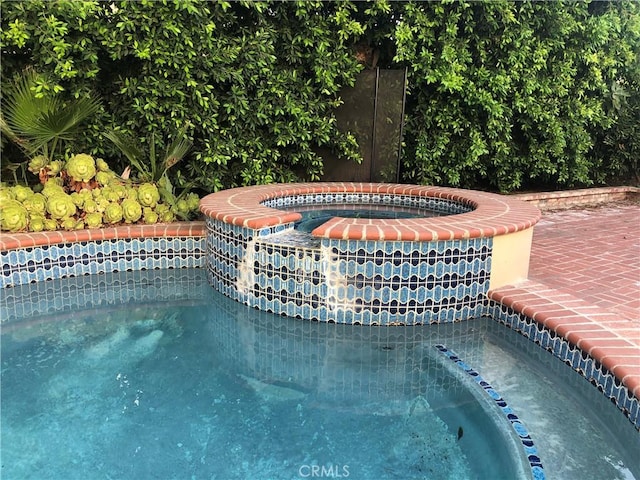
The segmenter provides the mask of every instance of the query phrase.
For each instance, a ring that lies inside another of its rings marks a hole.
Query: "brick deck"
[[[576,209],[544,213],[534,232],[529,279],[515,287],[505,287],[489,293],[492,297],[505,303],[552,328],[592,355],[616,375],[636,396],[640,398],[640,234],[640,203],[634,201],[593,208]]]
[[[546,213],[535,228],[529,277],[557,290],[575,295],[591,304],[611,311],[624,319],[640,323],[640,208],[636,203],[623,205]]]

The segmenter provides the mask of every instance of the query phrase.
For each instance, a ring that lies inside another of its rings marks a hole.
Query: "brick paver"
[[[490,293],[491,297],[508,305],[552,329],[596,358],[620,379],[636,397],[640,396],[640,201],[629,201],[593,208],[574,209],[544,213],[534,232],[528,280],[517,285],[504,287]]]
[[[626,203],[587,209],[546,212],[535,228],[532,249],[529,278],[553,288],[573,295],[589,303],[619,315],[623,319],[640,323],[640,203]]]

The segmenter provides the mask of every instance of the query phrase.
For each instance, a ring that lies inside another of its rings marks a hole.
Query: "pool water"
[[[280,209],[295,211],[303,216],[294,226],[297,230],[309,233],[321,225],[335,217],[373,219],[399,219],[432,217],[446,215],[444,213],[428,209],[389,205],[385,205],[377,206],[369,204],[338,204],[324,205],[320,204],[312,205],[304,205],[282,208]]]
[[[220,295],[209,288],[203,270],[186,270],[176,277],[169,271],[119,274],[116,282],[105,282],[105,276],[62,280],[47,290],[46,283],[26,286],[11,300],[28,306],[45,299],[50,308],[40,306],[38,315],[11,315],[24,309],[3,300],[1,422],[2,478],[74,479],[159,478],[279,479],[323,477],[367,479],[409,479],[522,478],[527,472],[518,440],[503,415],[478,386],[434,346],[445,345],[488,380],[516,412],[533,438],[548,478],[577,479],[640,479],[639,434],[605,397],[563,363],[489,318],[457,324],[407,327],[360,327],[296,320],[250,309]],[[83,303],[89,303],[69,310],[65,305]]]

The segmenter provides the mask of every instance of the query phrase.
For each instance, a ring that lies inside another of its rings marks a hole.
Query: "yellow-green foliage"
[[[94,212],[92,213],[88,213],[85,217],[85,221],[87,229],[88,228],[98,228],[102,227],[103,219],[102,213],[98,212]]]
[[[69,159],[66,164],[66,170],[68,175],[76,182],[89,182],[96,174],[96,165],[94,160],[90,155],[84,154],[77,154]]]
[[[123,211],[122,207],[119,203],[115,202],[111,202],[104,210],[103,217],[105,222],[110,224],[121,223],[123,216]]]
[[[22,205],[21,203],[16,200],[7,200],[1,205],[0,212],[0,225],[3,231],[4,230],[12,232],[17,232],[25,230],[27,229],[29,219],[27,211]]]
[[[53,218],[57,220],[64,220],[71,219],[76,213],[76,206],[71,196],[65,193],[59,193],[49,197],[46,205],[48,214]]]
[[[29,161],[28,166],[28,170],[33,173],[37,175],[40,171],[46,167],[48,163],[47,157],[43,155],[39,155],[34,157]]]
[[[75,155],[66,163],[66,167],[73,166],[74,176],[66,170],[58,170],[63,162],[49,162],[45,164],[32,160],[31,170],[41,178],[45,178],[45,184],[36,186],[42,191],[35,193],[30,187],[19,185],[10,187],[5,184],[0,184],[0,230],[15,232],[27,231],[36,232],[52,230],[73,230],[87,228],[99,228],[105,225],[169,222],[175,221],[176,215],[188,219],[197,215],[199,199],[193,192],[181,198],[169,197],[174,204],[160,203],[161,197],[158,187],[152,183],[137,185],[120,178],[111,171],[103,160],[96,162],[96,168],[91,168],[94,159],[87,155]],[[108,176],[108,185],[100,187],[95,178],[101,175]]]
[[[160,194],[156,185],[150,183],[146,183],[140,185],[138,189],[138,199],[141,205],[145,207],[149,207],[153,208],[160,200]]]
[[[45,217],[42,215],[30,215],[29,220],[29,230],[32,232],[39,232],[45,230]]]
[[[138,201],[130,198],[127,198],[122,201],[122,215],[125,223],[134,223],[138,221],[142,216],[142,207]]]
[[[22,201],[23,205],[30,214],[30,215],[37,214],[44,216],[46,211],[47,198],[41,193],[32,193],[29,197]]]

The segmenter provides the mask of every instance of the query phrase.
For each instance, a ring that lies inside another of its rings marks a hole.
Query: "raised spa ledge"
[[[291,210],[291,206],[286,210],[274,207],[278,199],[306,197],[325,205],[337,196],[369,196],[371,204],[390,198],[405,199],[409,198],[432,199],[458,205],[463,208],[462,212],[436,217],[393,219],[349,218],[335,217],[314,229],[311,235],[321,238],[335,240],[379,242],[435,242],[482,238],[493,238],[490,283],[490,288],[495,289],[505,285],[516,284],[527,278],[533,229],[542,214],[538,208],[514,197],[478,191],[441,187],[397,184],[363,183],[332,183],[317,183],[279,184],[243,187],[213,193],[202,199],[200,209],[206,217],[228,224],[255,230],[264,230],[270,234],[274,226],[292,224],[300,220],[300,214]]]
[[[224,294],[258,309],[305,319],[348,324],[379,325],[419,324],[459,321],[480,316],[488,290],[520,282],[527,277],[533,228],[542,215],[537,208],[512,197],[477,191],[428,186],[369,183],[303,183],[243,187],[212,193],[201,200],[200,208],[206,219],[209,279],[213,287]],[[395,218],[400,210],[404,218]]]
[[[298,214],[264,206],[265,202],[276,198],[306,195],[347,194],[360,194],[432,198],[452,201],[470,207],[471,211],[445,217],[401,219],[397,220],[337,218],[313,231],[316,236],[335,239],[354,240],[434,241],[493,236],[507,234],[528,229],[537,223],[541,214],[537,208],[515,198],[486,192],[441,187],[395,184],[363,183],[330,183],[277,184],[234,188],[210,194],[201,200],[200,209],[208,217],[234,225],[257,229],[299,220]]]

